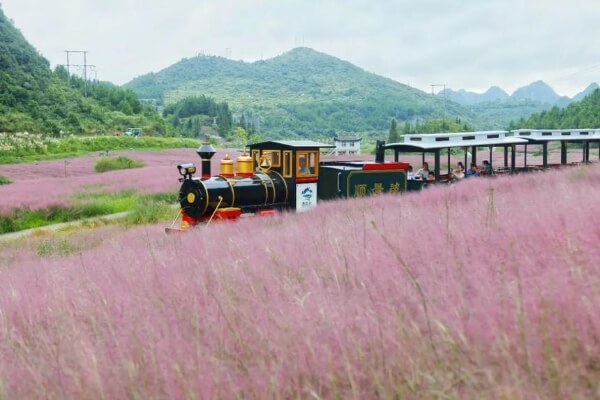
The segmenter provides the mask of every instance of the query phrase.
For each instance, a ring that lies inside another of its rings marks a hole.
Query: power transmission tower
[[[84,92],[84,96],[87,96],[87,74],[88,68],[92,69],[96,67],[95,65],[87,64],[87,55],[88,51],[76,50],[66,50],[67,63],[66,65],[68,73],[70,77],[70,67],[78,67],[83,68]],[[70,64],[70,53],[83,54],[83,64]]]
[[[432,96],[434,95],[434,88],[437,87],[443,87],[442,91],[443,95],[443,124],[445,124],[446,106],[446,86],[448,86],[444,83],[440,83],[442,84],[431,84]]]

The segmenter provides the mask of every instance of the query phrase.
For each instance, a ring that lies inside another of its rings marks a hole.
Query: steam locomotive
[[[184,230],[194,225],[210,222],[214,219],[234,220],[245,214],[270,215],[281,209],[304,211],[316,205],[318,200],[325,200],[343,197],[356,197],[385,192],[402,192],[407,190],[407,175],[408,163],[375,161],[343,162],[320,162],[320,149],[334,146],[312,141],[268,141],[249,145],[250,154],[244,153],[236,158],[236,169],[233,161],[227,156],[220,161],[219,175],[211,175],[211,160],[216,151],[209,143],[203,143],[197,150],[202,166],[200,176],[196,176],[195,164],[182,164],[177,166],[182,184],[179,191],[181,222],[180,228],[167,227],[167,232]]]

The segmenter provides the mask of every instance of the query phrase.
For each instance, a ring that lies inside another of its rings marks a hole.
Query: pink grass
[[[212,225],[180,236],[165,236],[158,225],[117,233],[111,230],[97,235],[104,242],[90,249],[79,242],[84,238],[70,238],[82,252],[68,256],[38,257],[12,246],[0,272],[0,391],[8,398],[435,398],[592,398],[599,395],[600,349],[600,210],[594,201],[600,197],[600,168],[586,168],[494,179],[474,179],[449,187],[435,187],[423,193],[324,203],[311,212]]]
[[[106,192],[114,192],[126,190],[135,190],[142,193],[152,193],[177,190],[180,185],[178,181],[179,175],[175,167],[180,163],[193,162],[200,166],[200,159],[193,149],[179,149],[159,151],[112,151],[111,156],[122,155],[143,160],[146,167],[98,173],[94,171],[94,162],[100,157],[97,153],[66,160],[55,160],[21,164],[0,165],[0,174],[9,177],[14,183],[0,186],[0,212],[6,212],[18,207],[43,208],[54,205],[69,205],[74,194],[91,190],[100,190]],[[213,172],[218,173],[218,163],[226,152],[222,150],[215,155],[212,164]]]

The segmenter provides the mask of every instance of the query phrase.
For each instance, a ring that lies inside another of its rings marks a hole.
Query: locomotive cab
[[[313,141],[268,141],[253,144],[249,146],[255,170],[268,170],[276,172],[281,175],[287,186],[288,191],[289,207],[299,212],[306,210],[316,205],[318,196],[317,187],[320,171],[319,172],[320,149],[335,147],[330,145]]]
[[[220,162],[221,170],[218,175],[210,175],[210,160],[215,153],[209,143],[205,143],[196,151],[202,160],[202,177],[194,176],[196,168],[192,163],[178,165],[182,183],[179,193],[180,213],[182,222],[181,229],[167,228],[167,232],[183,230],[193,225],[218,219],[235,219],[244,214],[271,214],[278,209],[293,209],[301,211],[317,205],[317,183],[319,179],[319,148],[334,146],[311,141],[269,141],[249,145],[251,157],[245,153],[237,157],[237,172],[232,161],[227,154]]]

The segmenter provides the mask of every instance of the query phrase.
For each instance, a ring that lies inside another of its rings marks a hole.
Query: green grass
[[[99,217],[127,211],[131,212],[119,222],[129,225],[134,225],[146,223],[152,223],[172,218],[175,212],[171,205],[177,202],[177,194],[173,192],[150,194],[142,194],[132,191],[114,193],[90,192],[75,195],[73,205],[64,207],[56,206],[43,209],[18,208],[8,215],[0,215],[0,234],[14,232],[22,230],[42,227],[54,224],[79,220],[84,218]]]
[[[97,159],[94,167],[96,172],[105,172],[115,170],[137,168],[144,167],[144,162],[140,160],[134,159],[124,156],[119,156],[117,157],[105,157]]]
[[[46,146],[30,146],[25,143],[18,145],[9,151],[0,151],[0,164],[9,164],[45,160],[71,158],[93,152],[123,150],[157,150],[175,148],[196,148],[200,142],[196,139],[164,137],[140,137],[136,138],[130,137],[97,136],[91,137],[71,137],[63,139],[42,138],[40,134],[38,138]]]
[[[12,181],[8,178],[4,176],[0,175],[0,185],[4,185],[12,183]]]

